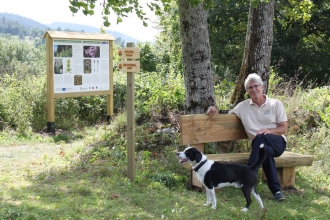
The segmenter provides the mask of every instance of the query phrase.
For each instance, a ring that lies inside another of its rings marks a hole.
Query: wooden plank
[[[276,167],[285,167],[306,166],[311,166],[313,161],[313,156],[311,155],[304,155],[296,153],[286,151],[279,157],[275,157]],[[234,162],[238,163],[247,164],[249,159],[250,153],[234,153],[230,154],[206,154],[207,158],[211,160],[223,163]]]
[[[129,48],[125,47],[126,48],[121,48],[118,50],[118,54],[120,59],[139,59],[140,57],[140,48],[136,47]]]
[[[135,94],[134,96],[135,90],[135,76],[133,72],[127,72],[127,148],[128,170],[128,175],[129,179],[133,182],[135,177],[135,148],[136,144],[135,137]],[[134,47],[134,43],[127,43],[127,47]]]
[[[113,62],[114,58],[113,53],[113,41],[110,41],[109,53],[110,57],[109,67],[110,75],[109,80],[110,90],[110,94],[107,95],[107,116],[109,117],[113,115],[114,113],[114,109],[113,111],[114,106],[113,105],[114,99],[113,94],[114,96],[113,77]]]
[[[47,35],[46,41],[46,45],[47,49],[46,49],[47,69],[47,121],[54,124],[55,120],[54,99],[54,80],[53,63],[53,59],[52,55],[53,51],[53,43],[52,39],[48,36]]]
[[[110,40],[115,41],[116,39],[110,34],[93,33],[79,32],[73,32],[55,31],[51,31],[47,30],[44,35],[43,38],[45,38],[48,36],[51,38],[71,39],[75,39],[94,40]]]
[[[305,155],[291,152],[285,151],[281,157],[279,157],[275,158],[275,162],[280,165],[277,166],[280,167],[286,167],[303,166],[311,166],[313,162],[313,156],[311,155]]]
[[[244,139],[248,138],[243,126],[240,120],[236,115],[232,114],[216,114],[211,118],[205,114],[194,114],[190,115],[180,115],[180,129],[181,145],[200,144],[200,143],[217,142],[231,140],[240,139]]]
[[[119,71],[124,72],[140,72],[140,61],[120,61],[118,64]]]
[[[311,166],[313,161],[313,156],[311,155],[304,155],[296,153],[286,151],[279,157],[275,157],[276,167],[289,167],[287,168],[298,166]],[[249,159],[250,153],[233,153],[231,154],[204,154],[207,156],[208,160],[211,160],[216,161],[222,163],[232,163],[232,162],[236,163],[247,164]],[[187,164],[190,166],[183,166],[186,168],[191,168],[191,167],[188,162]]]
[[[81,97],[86,96],[87,93],[89,95],[87,96],[91,96],[106,95],[111,95],[112,91],[112,88],[111,91],[109,90],[96,91],[84,92],[80,92],[64,93],[58,93],[54,94],[54,98],[62,98],[77,97]]]

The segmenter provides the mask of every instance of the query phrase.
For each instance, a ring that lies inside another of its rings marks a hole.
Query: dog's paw
[[[212,206],[212,209],[215,210],[216,208],[216,206]]]
[[[239,211],[246,212],[248,211],[248,208],[244,208]]]
[[[203,206],[209,206],[210,204],[211,203],[207,203],[203,204]]]

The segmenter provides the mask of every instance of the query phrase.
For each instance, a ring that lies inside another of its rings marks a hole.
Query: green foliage
[[[36,75],[45,70],[45,50],[40,48],[36,48],[28,44],[23,41],[19,40],[14,37],[7,35],[4,36],[0,35],[0,74],[8,73],[10,75],[18,69],[16,68],[21,68],[25,69],[26,74]]]
[[[177,174],[166,171],[162,172],[157,172],[149,174],[146,177],[151,180],[149,181],[156,182],[163,184],[170,189],[177,188],[184,188],[185,181],[188,179],[183,176],[177,175]]]
[[[40,110],[37,105],[44,99],[43,93],[45,86],[45,59],[42,55],[46,55],[42,49],[38,49],[26,44],[25,43],[14,38],[7,38],[1,37],[0,40],[0,92],[2,97],[0,100],[0,128],[11,127],[17,127],[20,133],[29,133],[32,129],[33,123],[38,115],[33,113]]]
[[[122,21],[122,17],[126,17],[128,13],[130,13],[134,10],[139,19],[143,22],[144,26],[148,24],[145,22],[148,18],[145,17],[146,14],[141,7],[138,1],[137,0],[123,1],[112,1],[108,0],[110,1],[105,1],[101,4],[103,8],[103,12],[101,13],[105,16],[103,16],[104,22],[103,21],[104,26],[108,27],[112,24],[109,21],[108,17],[111,13],[109,12],[113,11],[117,16],[117,23],[123,22]],[[71,12],[74,13],[78,13],[80,9],[82,11],[84,15],[93,15],[94,13],[94,9],[96,1],[94,0],[71,0],[70,2],[71,6],[69,6]]]
[[[227,80],[226,78],[220,79],[220,78],[216,80],[214,91],[215,91],[215,96],[217,97],[216,102],[216,106],[217,106],[219,110],[229,110],[233,108],[233,107],[230,102],[230,98],[232,94],[233,90],[234,92],[235,83]]]
[[[221,78],[225,78],[230,81],[234,81],[240,70],[243,55],[245,39],[249,5],[249,1],[228,1],[216,0],[214,6],[208,12],[209,16],[208,21],[210,44],[211,44],[212,62],[214,73]]]
[[[174,109],[183,109],[184,98],[185,96],[184,90],[183,79],[180,75],[175,75],[174,73],[170,73],[165,76],[159,73],[154,72],[152,73],[141,73],[136,76],[136,98],[135,96],[136,113],[138,117],[141,115],[150,115],[154,113],[159,113],[162,108]]]
[[[330,126],[330,91],[329,87],[325,87],[321,88],[316,88],[305,93],[301,98],[302,102],[301,107],[305,110],[312,113],[315,112],[320,117],[320,121],[325,123],[329,128]],[[315,122],[313,124],[315,127]]]
[[[140,49],[140,61],[141,71],[146,72],[155,72],[156,70],[157,65],[158,61],[156,55],[153,51],[152,45],[150,43],[146,43],[144,44],[138,44],[138,46]]]
[[[160,10],[159,19],[159,26],[161,29],[161,31],[154,46],[154,53],[156,54],[158,63],[157,67],[157,71],[165,73],[172,72],[183,75],[182,58],[181,31],[180,33],[180,21],[178,7],[176,3],[172,1],[168,5],[167,9]]]
[[[271,64],[275,66],[278,74],[282,77],[286,75],[295,78],[299,73],[299,79],[302,80],[304,85],[308,85],[311,81],[315,81],[319,84],[326,84],[329,79],[329,61],[330,36],[328,31],[330,22],[329,19],[330,8],[327,0],[317,1],[309,1],[286,1],[279,4],[275,3],[274,22],[274,37],[272,49]],[[249,8],[249,1],[226,1],[216,0],[214,5],[208,11],[209,16],[208,21],[209,33],[212,57],[212,65],[215,73],[221,77],[225,77],[230,81],[234,81],[237,74],[240,70],[243,54]]]
[[[293,0],[294,1],[290,1],[283,3],[279,10],[280,15],[277,19],[279,23],[281,23],[284,28],[288,25],[292,25],[287,22],[289,21],[301,21],[304,23],[308,22],[311,18],[313,13],[314,7],[315,6],[312,1],[306,0],[301,1],[297,1]]]
[[[320,84],[330,79],[329,78],[329,62],[325,61],[329,59],[330,35],[328,31],[329,27],[329,16],[330,10],[327,1],[322,1],[293,1],[277,4],[275,11],[274,30],[274,39],[272,55],[272,60],[277,66],[277,71],[281,76],[286,75],[293,77],[299,74],[299,80],[305,80],[303,84],[307,84],[311,81],[315,81]]]

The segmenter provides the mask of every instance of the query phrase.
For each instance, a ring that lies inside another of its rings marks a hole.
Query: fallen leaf
[[[116,199],[120,196],[117,194],[113,194],[109,197],[113,200],[114,199]]]

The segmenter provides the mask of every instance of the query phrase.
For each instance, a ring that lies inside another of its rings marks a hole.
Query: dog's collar
[[[198,166],[193,169],[196,173],[207,161],[208,160],[203,160],[205,161],[200,162]]]

